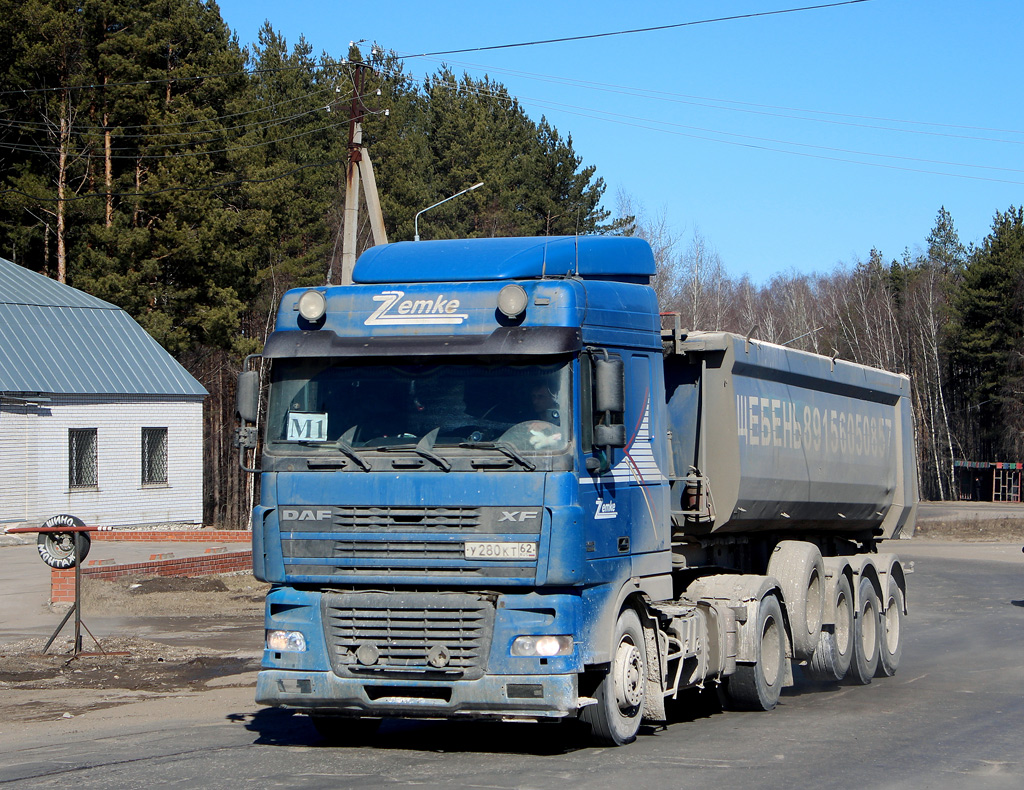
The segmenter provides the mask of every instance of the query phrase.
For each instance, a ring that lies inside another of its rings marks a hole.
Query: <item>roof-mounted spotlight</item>
[[[298,310],[301,317],[311,323],[317,323],[323,318],[326,312],[326,299],[322,291],[314,290],[308,290],[300,296],[298,302]]]
[[[510,284],[503,287],[499,293],[497,304],[498,310],[509,319],[514,319],[519,317],[525,312],[528,301],[528,297],[524,288],[517,284]]]

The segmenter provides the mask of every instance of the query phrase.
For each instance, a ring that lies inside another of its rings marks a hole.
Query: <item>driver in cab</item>
[[[529,424],[529,443],[534,449],[541,450],[549,449],[561,445],[563,441],[562,433],[557,429],[560,424],[560,417],[556,395],[546,383],[541,382],[533,385],[530,391],[532,408],[536,418]]]

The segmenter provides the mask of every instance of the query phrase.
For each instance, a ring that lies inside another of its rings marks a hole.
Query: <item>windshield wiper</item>
[[[379,451],[386,452],[412,452],[433,462],[446,472],[452,471],[450,462],[433,451],[433,446],[440,429],[440,425],[422,437],[415,445],[411,444],[386,445],[373,448]]]
[[[519,453],[509,444],[505,442],[463,442],[458,445],[462,448],[488,450],[495,450],[505,455],[518,463],[529,471],[534,471],[537,467]]]
[[[351,444],[354,437],[357,426],[354,425],[342,434],[333,444],[334,447],[357,465],[364,471],[371,472],[371,466],[360,456],[356,452]]]

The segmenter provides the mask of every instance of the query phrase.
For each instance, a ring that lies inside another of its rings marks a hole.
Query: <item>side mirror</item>
[[[595,393],[594,411],[599,412],[616,412],[621,413],[625,411],[625,397],[624,364],[620,358],[610,357],[606,359],[594,359]],[[599,445],[603,442],[594,442]]]
[[[608,425],[600,424],[595,426],[594,431],[594,445],[599,446],[621,448],[625,447],[627,442],[626,431],[625,425],[621,424],[616,424]]]
[[[239,374],[237,383],[236,404],[236,412],[244,423],[255,423],[257,419],[259,403],[260,386],[259,373],[253,369]]]

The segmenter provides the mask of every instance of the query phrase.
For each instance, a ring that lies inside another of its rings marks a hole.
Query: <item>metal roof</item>
[[[123,310],[111,304],[0,258],[0,393],[206,395],[206,390]]]

